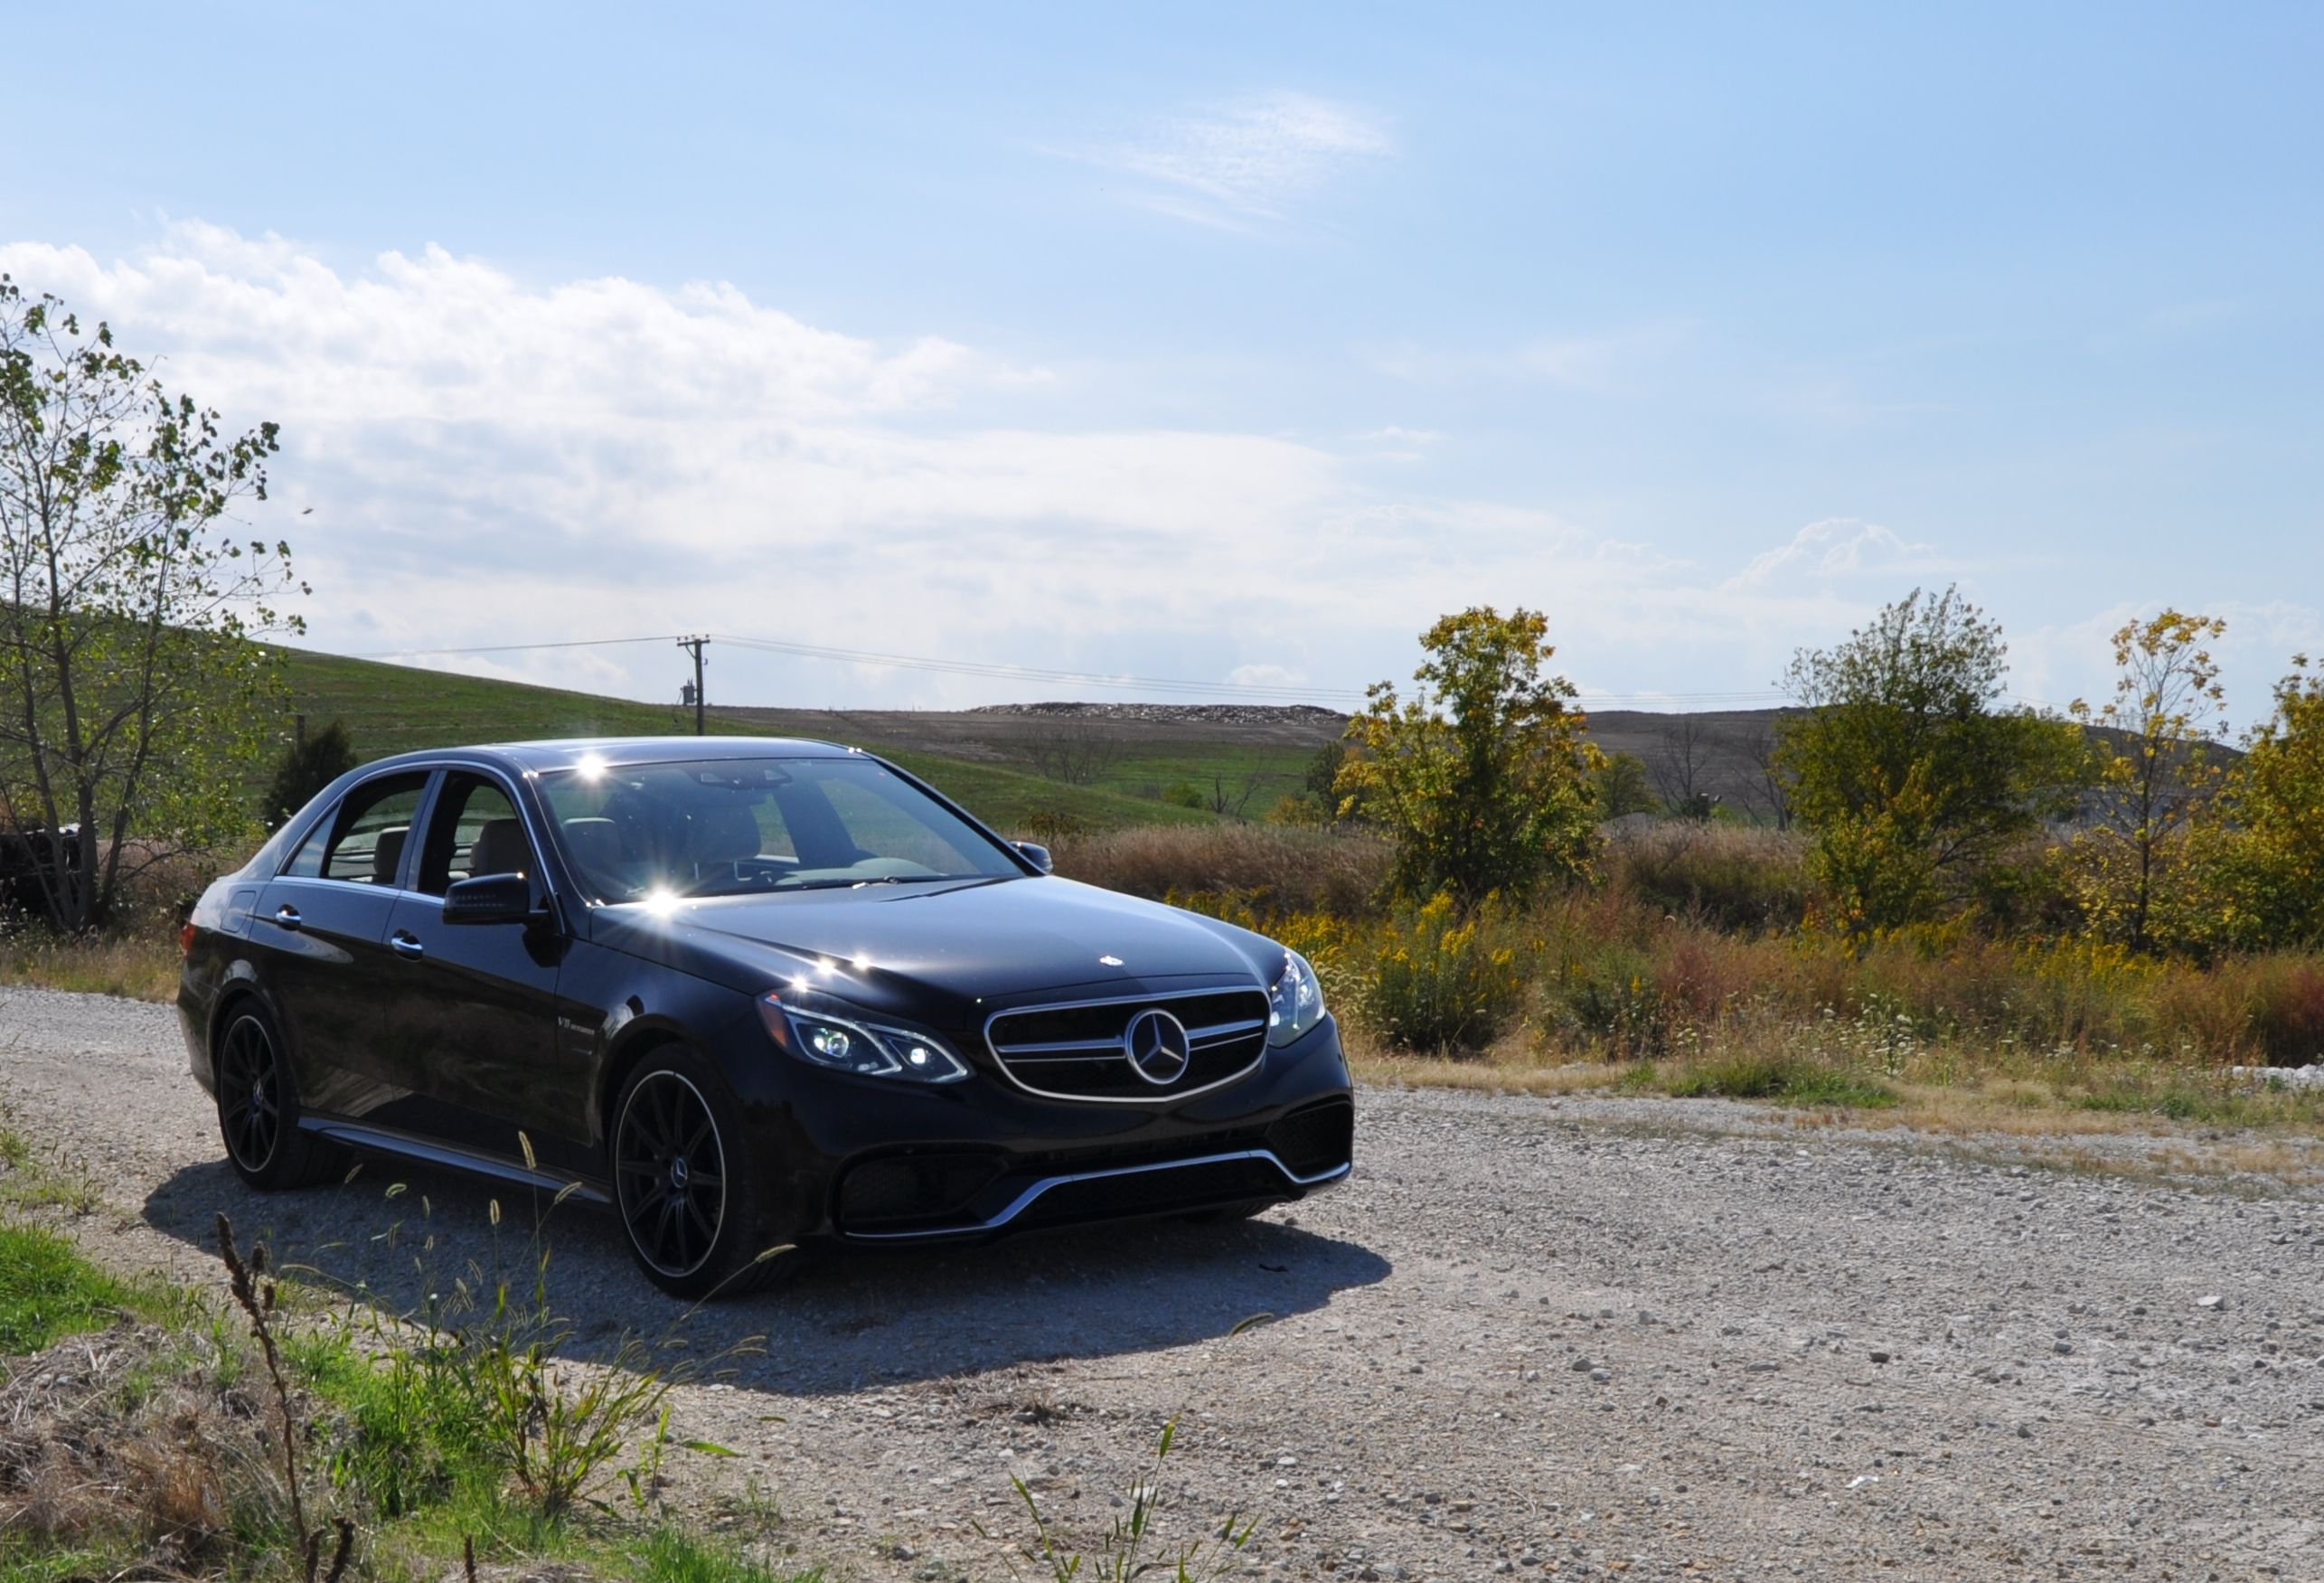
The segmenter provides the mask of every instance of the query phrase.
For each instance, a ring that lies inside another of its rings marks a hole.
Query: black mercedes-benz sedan
[[[754,1285],[778,1246],[972,1239],[1018,1229],[1154,1214],[1235,1215],[1304,1195],[1349,1174],[1353,1118],[1350,1075],[1311,966],[1281,945],[1224,922],[1053,877],[1041,847],[1006,841],[912,775],[857,750],[809,741],[684,738],[531,743],[403,755],[343,776],[199,900],[186,927],[179,1006],[194,1077],[213,1097],[232,1168],[260,1189],[315,1183],[343,1173],[347,1149],[383,1153],[573,1193],[614,1207],[645,1273],[670,1293],[692,1297]]]

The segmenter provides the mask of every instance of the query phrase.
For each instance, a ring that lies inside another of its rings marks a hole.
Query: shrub
[[[1451,897],[1443,894],[1391,921],[1369,944],[1353,1011],[1391,1047],[1434,1053],[1469,1053],[1483,1049],[1503,1032],[1522,1005],[1527,978],[1511,927],[1491,898],[1463,919],[1457,916]]]
[[[335,719],[318,732],[286,748],[260,804],[259,815],[268,831],[275,830],[331,783],[360,763],[343,722]]]

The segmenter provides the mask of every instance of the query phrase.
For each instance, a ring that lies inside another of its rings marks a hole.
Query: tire
[[[721,1079],[706,1060],[690,1051],[675,1047],[650,1053],[626,1080],[615,1107],[607,1146],[616,1213],[640,1271],[666,1294],[694,1301],[760,1290],[794,1267],[795,1254],[761,1259],[755,1231],[767,1220],[765,1178],[745,1152],[739,1112]]]
[[[345,1169],[344,1152],[299,1127],[302,1111],[278,1028],[262,1004],[247,999],[232,1008],[221,1025],[212,1054],[221,1135],[231,1166],[246,1184],[261,1192],[296,1188],[330,1180]]]

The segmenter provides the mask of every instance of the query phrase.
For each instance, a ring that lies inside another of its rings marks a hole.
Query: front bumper
[[[982,1069],[971,1081],[929,1088],[796,1071],[781,1102],[750,1108],[763,1117],[762,1139],[793,1167],[790,1199],[804,1223],[768,1230],[791,1239],[882,1243],[978,1240],[1030,1229],[1184,1213],[1299,1199],[1346,1179],[1352,1166],[1353,1096],[1335,1024],[1328,1017],[1301,1041],[1274,1051],[1250,1077],[1168,1107],[1101,1105],[1024,1095]]]

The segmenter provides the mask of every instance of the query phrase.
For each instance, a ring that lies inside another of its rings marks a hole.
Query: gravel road
[[[1074,1531],[1103,1527],[1171,1411],[1186,1412],[1165,1480],[1174,1535],[1238,1506],[1261,1521],[1238,1566],[1266,1576],[1460,1579],[1491,1576],[2324,1578],[2324,1193],[2235,1172],[2235,1140],[1948,1140],[1805,1126],[1742,1106],[1370,1090],[1360,1098],[1358,1178],[1340,1191],[1247,1224],[1058,1234],[984,1249],[834,1260],[778,1293],[701,1312],[683,1332],[697,1355],[763,1336],[719,1383],[685,1390],[678,1428],[739,1450],[735,1460],[682,1456],[686,1504],[776,1553],[823,1560],[835,1578],[997,1579],[1025,1526],[1012,1474]],[[494,1258],[485,1189],[373,1164],[353,1186],[259,1200],[230,1178],[166,1009],[100,998],[0,989],[0,1092],[21,1130],[89,1171],[109,1204],[74,1227],[104,1258],[210,1279],[205,1239],[220,1207],[296,1259],[404,1299],[441,1282],[413,1272],[424,1219],[440,1272]],[[660,1333],[677,1311],[633,1276],[608,1220],[565,1210],[553,1221],[557,1298],[597,1343],[627,1327]],[[503,1258],[522,1259],[522,1233],[503,1229]]]

